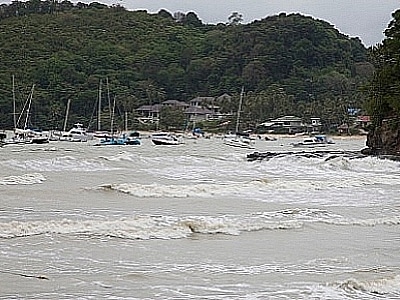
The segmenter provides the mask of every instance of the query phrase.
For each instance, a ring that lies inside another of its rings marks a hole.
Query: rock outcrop
[[[389,119],[384,119],[381,125],[373,128],[369,131],[366,144],[367,148],[363,149],[362,153],[367,155],[388,156],[400,156],[400,118],[391,118]]]

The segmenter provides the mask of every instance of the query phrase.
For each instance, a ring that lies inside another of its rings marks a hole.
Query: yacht
[[[62,141],[79,142],[87,142],[89,138],[85,128],[83,128],[83,124],[79,123],[75,123],[72,128],[68,131],[63,133],[58,140]]]

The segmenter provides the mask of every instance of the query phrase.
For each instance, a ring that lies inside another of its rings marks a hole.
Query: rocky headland
[[[362,153],[366,155],[384,156],[392,158],[400,161],[400,118],[388,118],[383,120],[379,126],[376,126],[370,129],[367,138],[366,144],[367,148],[363,149]]]

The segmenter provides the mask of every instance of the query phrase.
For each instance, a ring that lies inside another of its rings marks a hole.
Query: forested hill
[[[119,6],[108,7],[98,3],[87,5],[80,3],[45,1],[34,0],[26,2],[13,1],[10,5],[0,5],[0,89],[0,128],[12,128],[12,76],[15,77],[15,94],[19,109],[34,83],[35,87],[32,117],[35,125],[45,128],[59,128],[63,121],[67,100],[71,99],[70,122],[79,121],[87,123],[91,117],[98,97],[99,81],[108,82],[107,91],[116,99],[119,110],[128,111],[133,120],[135,109],[141,105],[171,99],[187,101],[196,96],[217,96],[226,93],[236,96],[243,85],[247,91],[245,108],[247,118],[255,122],[289,113],[305,117],[316,115],[339,124],[346,115],[347,107],[361,107],[365,99],[360,89],[372,74],[373,68],[367,61],[367,50],[358,38],[350,38],[340,33],[330,23],[297,14],[272,16],[246,25],[235,22],[214,25],[204,24],[195,13],[173,15],[163,9],[158,14],[150,14],[144,11],[129,11]]]

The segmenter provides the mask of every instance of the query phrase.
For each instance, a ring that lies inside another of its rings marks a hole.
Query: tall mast
[[[17,126],[16,111],[16,107],[15,90],[15,77],[16,76],[12,75],[12,87],[13,103],[13,120],[14,128],[15,130]]]
[[[125,131],[128,131],[128,113],[126,110],[124,114],[125,114]]]
[[[101,91],[102,87],[102,80],[100,79],[99,87],[98,98],[98,124],[97,128],[99,132],[101,129],[101,97],[102,89]]]
[[[67,122],[69,114],[70,105],[71,99],[68,99],[67,105],[65,118],[64,121],[63,131],[65,132],[66,130]]]
[[[29,102],[26,114],[26,120],[25,118],[24,128],[22,129],[26,130],[28,125],[28,121],[30,112],[31,105],[33,97],[33,93],[35,85],[33,85],[31,91],[30,97],[29,98]]]
[[[244,93],[244,87],[242,87],[241,93],[240,95],[239,106],[237,114],[237,119],[236,124],[235,133],[238,133],[239,129],[240,117],[242,105]]]
[[[112,108],[111,124],[111,137],[113,137],[114,131],[113,129],[114,125],[114,117],[115,109],[116,97],[114,97],[114,100]]]
[[[111,120],[112,116],[113,118],[112,113],[111,100],[110,95],[110,91],[108,77],[106,77],[106,82],[107,92],[107,96],[109,108],[109,116]]]
[[[24,103],[23,107],[20,114],[19,115],[17,122],[18,126],[19,125],[25,111],[26,107],[28,104],[30,100],[30,96],[32,95],[28,95],[28,96],[25,102]]]

